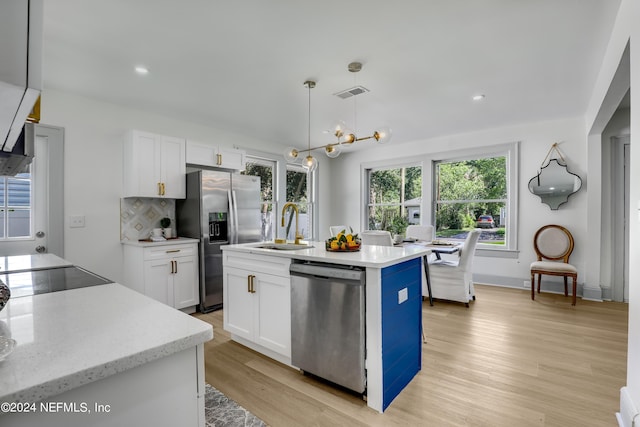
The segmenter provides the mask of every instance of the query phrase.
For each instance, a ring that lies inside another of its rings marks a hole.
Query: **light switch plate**
[[[404,302],[408,299],[408,289],[406,288],[404,288],[398,291],[398,304],[402,304]]]
[[[69,219],[69,227],[72,228],[78,228],[85,227],[85,217],[82,215],[71,215]]]

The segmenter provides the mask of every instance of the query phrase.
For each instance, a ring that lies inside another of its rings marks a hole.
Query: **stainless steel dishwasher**
[[[290,267],[291,279],[291,310],[292,364],[304,371],[325,379],[359,393],[364,393],[366,386],[365,355],[365,268],[310,262],[298,262],[294,260]]]

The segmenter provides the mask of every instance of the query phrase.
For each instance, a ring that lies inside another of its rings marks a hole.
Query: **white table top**
[[[52,254],[37,254],[33,255],[26,255],[6,256],[0,257],[0,273],[45,269],[49,268],[67,266],[72,266],[72,263],[57,256]]]
[[[0,335],[9,335],[17,341],[17,347],[0,364],[0,402],[35,402],[200,344],[213,338],[212,326],[208,324],[118,284],[109,284],[11,299],[0,313]]]
[[[415,258],[430,254],[431,249],[418,245],[412,245],[393,247],[366,245],[362,245],[358,252],[330,252],[325,249],[325,242],[308,242],[310,248],[293,250],[284,250],[266,249],[256,247],[269,242],[220,246],[225,251],[233,251],[274,256],[330,263],[377,268],[382,268]]]

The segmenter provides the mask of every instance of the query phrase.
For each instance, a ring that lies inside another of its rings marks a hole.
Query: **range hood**
[[[42,87],[42,70],[43,18],[43,0],[3,0],[0,4],[0,163],[8,163],[4,160],[18,155],[17,163],[26,162],[25,157],[32,157],[32,152],[25,155],[24,144],[18,144],[25,122],[40,94]]]

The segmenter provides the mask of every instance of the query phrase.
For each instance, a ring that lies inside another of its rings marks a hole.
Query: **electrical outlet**
[[[74,215],[69,217],[69,227],[72,228],[78,228],[85,227],[85,217],[82,215]]]

